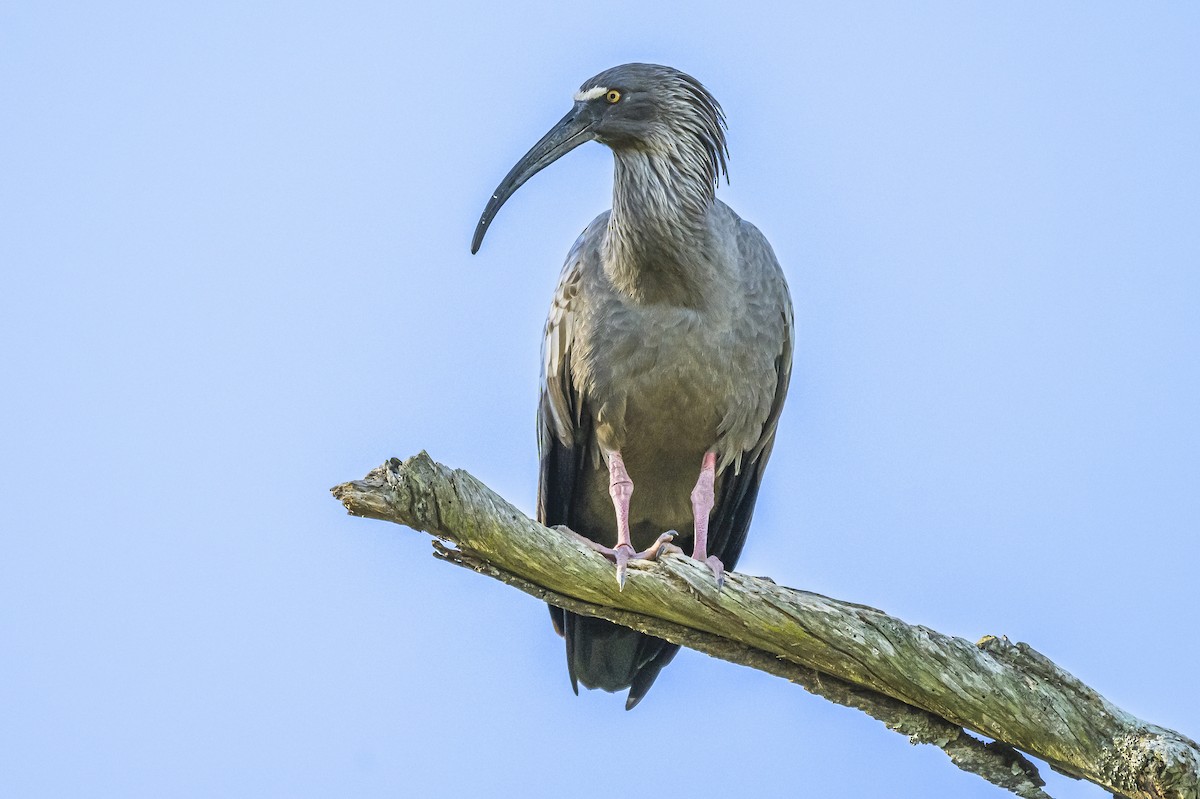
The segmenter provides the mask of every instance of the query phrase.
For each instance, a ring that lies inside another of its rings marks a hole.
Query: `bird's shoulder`
[[[581,289],[585,281],[585,275],[595,271],[598,267],[600,244],[611,212],[606,211],[595,218],[585,229],[573,244],[565,260],[551,304],[546,326],[548,331],[552,328],[562,326],[579,303]]]
[[[790,304],[790,296],[782,267],[771,245],[766,237],[755,224],[741,217],[722,203],[727,215],[726,223],[732,231],[732,238],[736,247],[744,278],[753,283],[765,283],[777,288]]]
[[[733,256],[737,264],[736,272],[739,283],[740,310],[743,315],[742,323],[750,325],[758,334],[785,338],[790,346],[794,317],[791,294],[783,269],[769,241],[756,225],[742,218],[726,205],[718,202],[723,217],[722,223],[728,232],[725,238],[735,250]]]
[[[579,412],[579,404],[571,371],[572,350],[580,331],[581,316],[586,310],[584,278],[595,270],[599,257],[599,246],[610,215],[607,211],[595,218],[577,239],[568,253],[553,297],[545,325],[542,350],[543,382],[551,423],[561,438],[567,439],[570,422]]]

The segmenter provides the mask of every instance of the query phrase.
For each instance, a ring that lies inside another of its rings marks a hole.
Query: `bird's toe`
[[[639,556],[630,545],[619,545],[613,550],[613,554],[616,564],[616,577],[619,588],[622,592],[626,580],[628,563],[631,559],[635,559]]]
[[[708,557],[704,562],[710,569],[713,573],[716,579],[717,586],[719,591],[723,587],[725,579],[725,570],[722,562],[717,556],[713,555]]]
[[[652,545],[643,552],[639,553],[638,557],[653,560],[657,560],[664,554],[672,551],[679,552],[683,551],[676,547],[672,542],[677,533],[671,530],[661,534]]]

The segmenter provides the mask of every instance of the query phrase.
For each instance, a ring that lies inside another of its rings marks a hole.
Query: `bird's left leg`
[[[664,532],[649,548],[641,552],[636,551],[632,545],[629,526],[630,502],[633,491],[633,483],[625,467],[620,453],[615,450],[607,455],[610,476],[609,491],[613,503],[617,526],[617,543],[615,547],[610,548],[575,533],[582,542],[613,560],[616,564],[616,575],[619,588],[623,590],[627,571],[627,564],[632,560],[654,560],[675,535],[673,531]]]
[[[715,478],[716,454],[710,451],[704,455],[700,474],[691,495],[694,523],[694,548],[692,557],[708,565],[715,575],[719,587],[723,586],[724,578],[724,566],[718,557],[707,553],[709,519],[715,503]]]

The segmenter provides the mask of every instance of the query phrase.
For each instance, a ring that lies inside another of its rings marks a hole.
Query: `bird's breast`
[[[593,339],[605,343],[588,351],[591,385],[586,388],[597,407],[603,445],[624,450],[630,447],[697,457],[716,442],[720,423],[727,413],[728,403],[736,399],[727,368],[732,355],[724,344],[722,331],[715,321],[692,309],[652,308],[611,312],[604,321],[606,329]]]

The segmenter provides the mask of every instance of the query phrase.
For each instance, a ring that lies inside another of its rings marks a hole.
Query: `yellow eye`
[[[617,103],[621,98],[621,93],[614,89],[609,90],[605,96],[607,101],[611,104]]]

